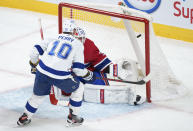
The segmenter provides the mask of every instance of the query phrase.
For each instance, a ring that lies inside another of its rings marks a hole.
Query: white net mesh
[[[67,7],[63,7],[63,11],[62,13],[63,19],[68,18],[74,19],[78,25],[86,31],[86,36],[95,42],[100,51],[104,53],[113,61],[121,58],[125,58],[132,59],[138,62],[140,66],[139,67],[143,74],[145,74],[145,36],[144,31],[145,33],[145,27],[144,23],[132,20],[127,21],[126,19],[122,19],[118,17],[112,17],[110,12],[109,15],[102,15],[96,12],[94,13],[90,12],[81,10],[74,8],[72,9]],[[146,13],[120,6],[101,5],[91,4],[82,4],[81,6],[89,7],[106,11],[117,13],[130,15],[136,17],[145,18],[150,21],[150,31],[149,35],[150,39],[150,71],[152,75],[151,84],[151,100],[162,100],[174,98],[181,95],[185,94],[186,90],[183,84],[176,77],[172,71],[158,43],[154,34],[153,27],[151,21],[152,21],[152,17]],[[146,95],[146,91],[145,86],[141,86],[133,85],[136,90]],[[128,25],[129,29],[131,32],[129,35],[128,30],[125,26],[125,24]],[[140,35],[139,39],[136,37]],[[130,35],[133,32],[133,36]]]

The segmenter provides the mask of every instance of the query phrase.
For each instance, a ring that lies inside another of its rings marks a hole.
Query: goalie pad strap
[[[118,65],[116,64],[111,64],[110,67],[110,73],[112,76],[117,77],[118,75]]]
[[[117,77],[118,75],[118,68],[117,64],[114,64],[113,67],[113,76]]]

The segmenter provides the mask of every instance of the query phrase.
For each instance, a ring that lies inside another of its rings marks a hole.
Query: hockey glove
[[[96,79],[96,77],[93,72],[88,70],[88,72],[83,78],[85,81],[90,82],[94,82]]]
[[[31,67],[31,72],[32,74],[36,74],[37,69],[36,66],[38,65],[39,61],[36,63],[35,64],[31,62],[31,61],[30,59],[29,63]]]
[[[129,62],[124,60],[120,60],[120,61],[116,63],[118,64],[111,64],[110,67],[110,75],[116,77],[118,77],[120,79],[125,80],[130,76],[132,75],[132,72],[130,68],[131,68],[131,66]]]

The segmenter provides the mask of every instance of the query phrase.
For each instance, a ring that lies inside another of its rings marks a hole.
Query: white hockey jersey
[[[71,77],[72,70],[77,76],[85,76],[88,72],[84,65],[84,53],[83,55],[84,49],[83,44],[78,40],[71,35],[65,34],[58,34],[55,39],[45,40],[35,45],[32,50],[30,56],[32,63],[35,63],[40,59],[39,63],[37,67],[38,71],[49,76],[53,78],[60,79],[65,79]],[[38,56],[41,55],[40,57]]]

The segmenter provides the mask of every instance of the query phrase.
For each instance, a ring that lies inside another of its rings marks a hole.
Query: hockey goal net
[[[176,77],[172,71],[158,43],[154,34],[152,23],[152,17],[144,12],[138,11],[125,7],[118,5],[111,6],[113,5],[85,4],[78,4],[60,3],[58,7],[58,19],[59,33],[62,33],[62,20],[67,18],[75,20],[77,25],[84,29],[86,32],[86,36],[95,42],[101,52],[105,53],[112,61],[122,58],[131,59],[137,62],[138,76],[147,76],[150,72],[152,76],[151,80],[145,86],[131,85],[136,91],[143,92],[146,97],[148,102],[151,102],[151,100],[162,100],[174,98],[182,95],[185,93],[185,89],[183,85]],[[137,76],[136,80],[139,78]]]

